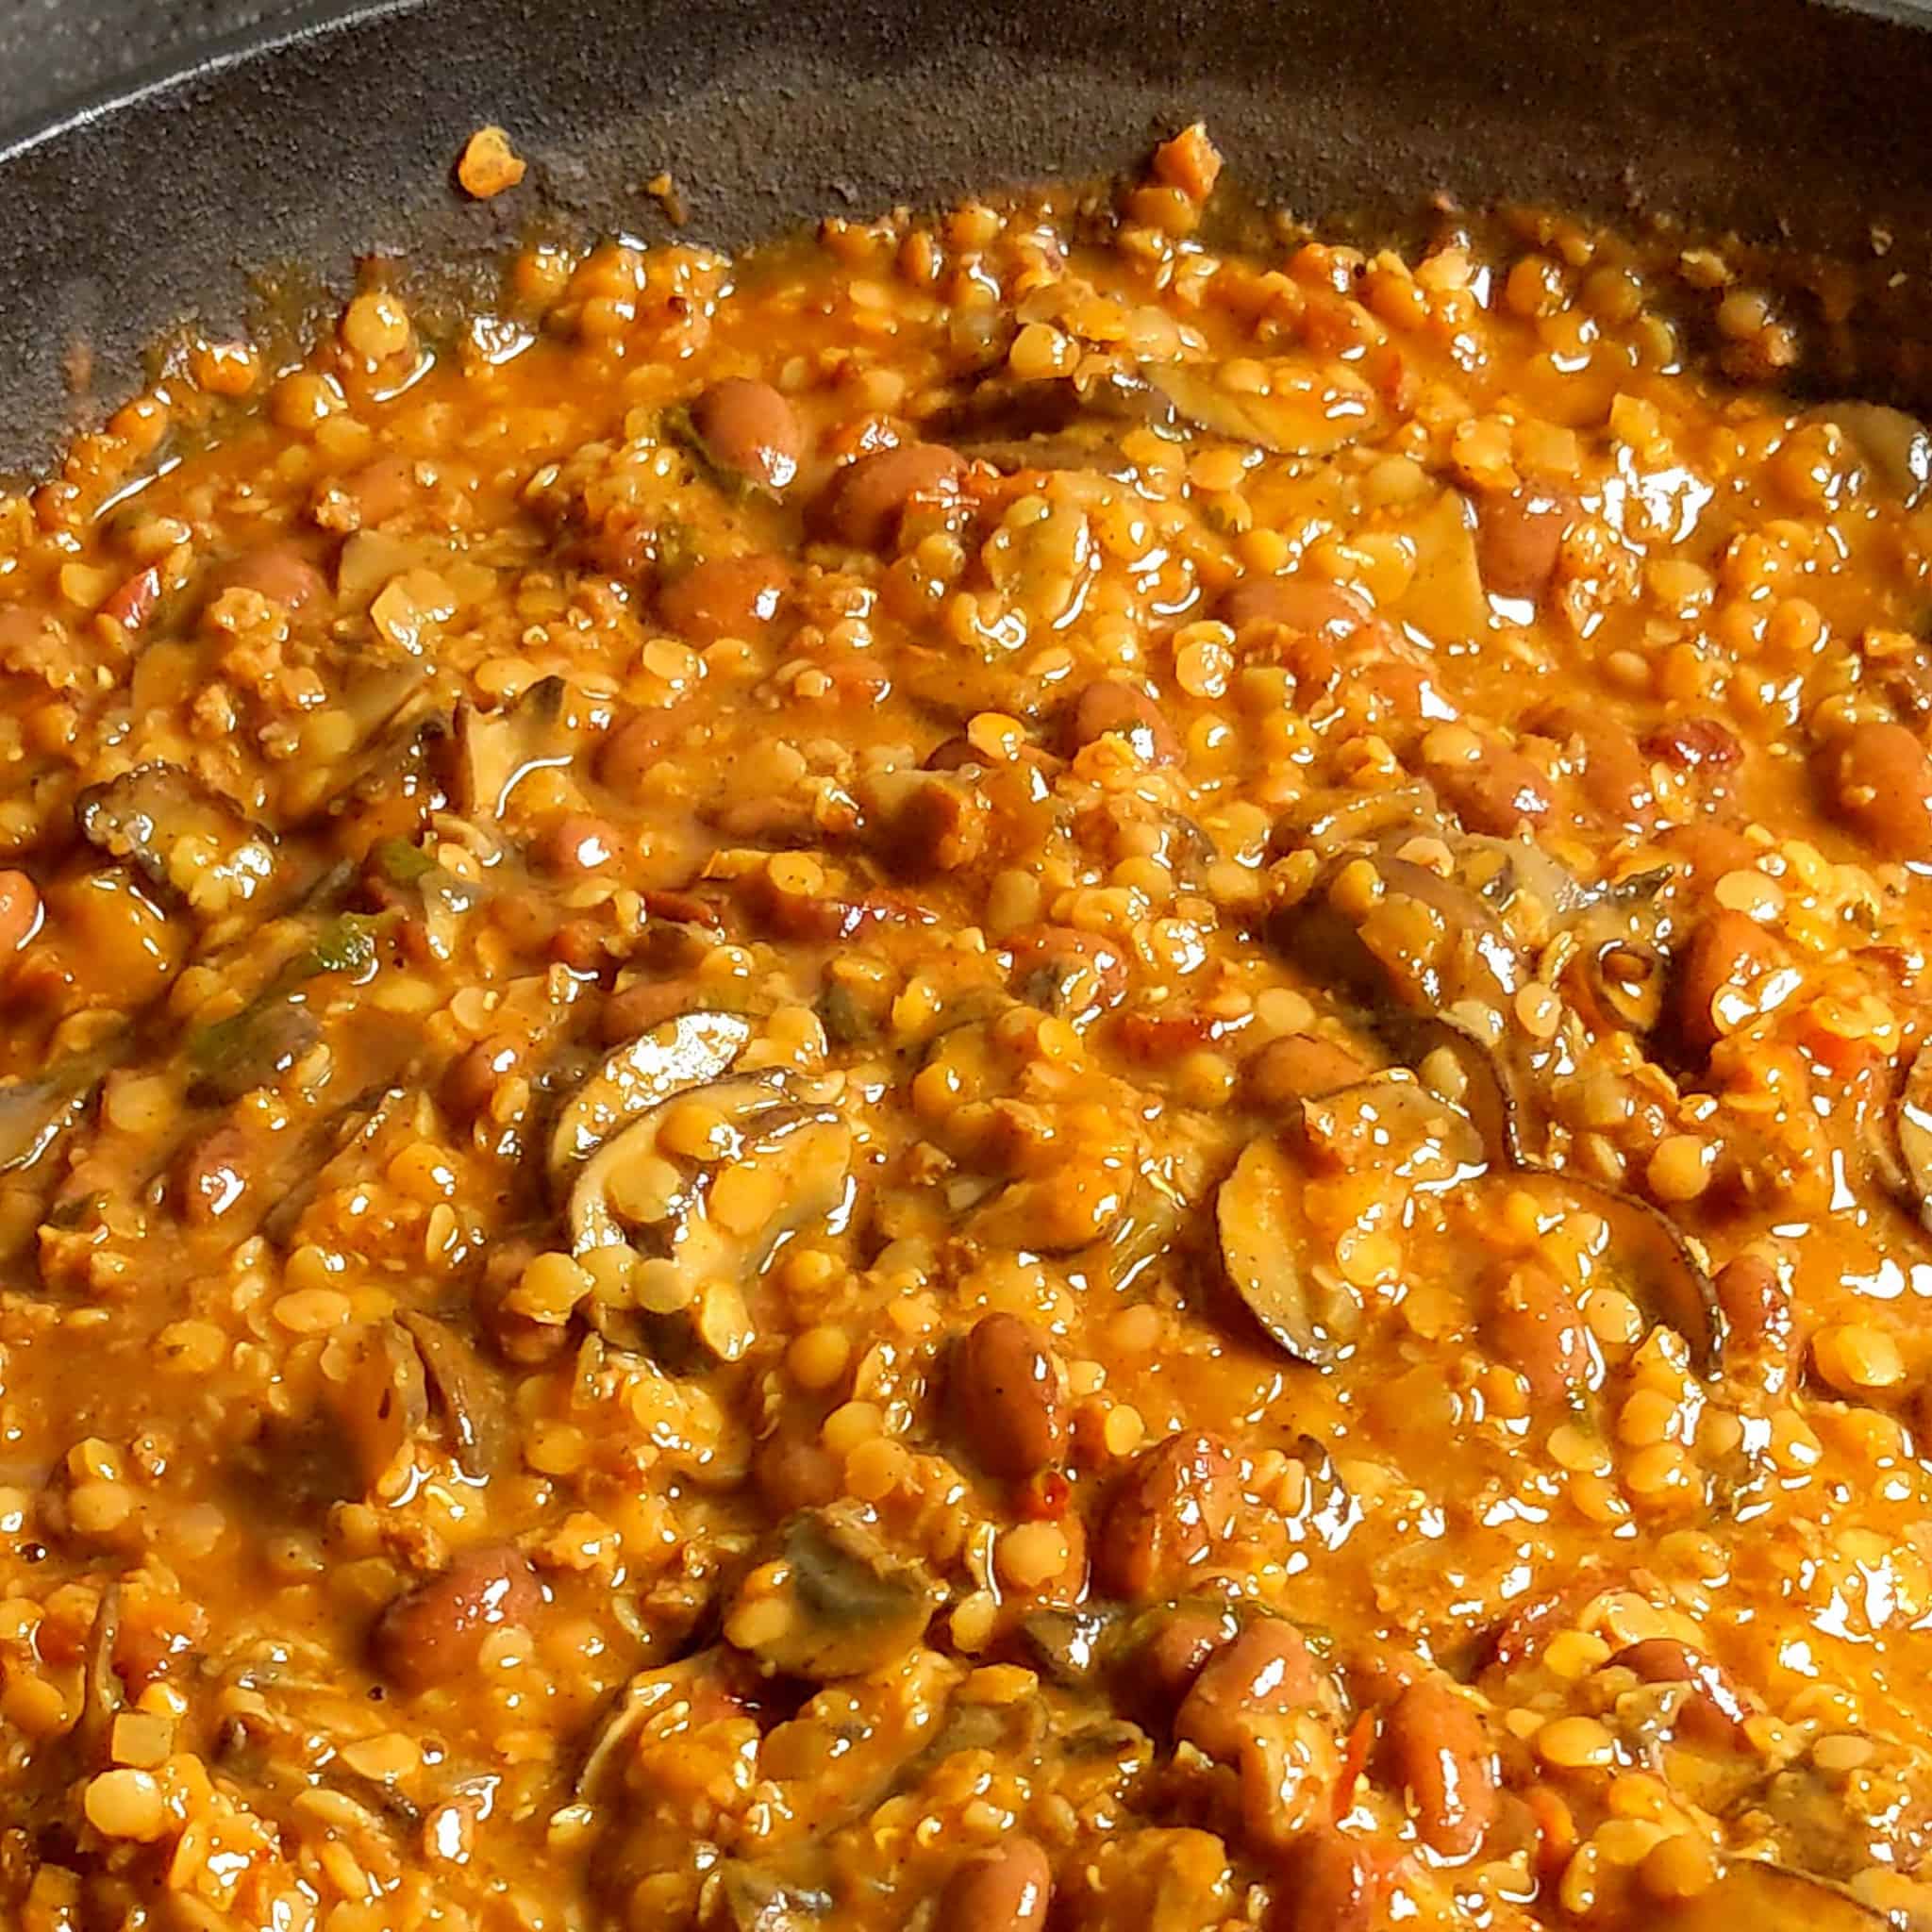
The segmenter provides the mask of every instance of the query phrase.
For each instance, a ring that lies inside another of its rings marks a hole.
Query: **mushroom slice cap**
[[[1299,1164],[1275,1139],[1251,1141],[1217,1192],[1215,1213],[1222,1260],[1231,1286],[1263,1330],[1291,1357],[1317,1367],[1330,1367],[1341,1359],[1361,1332],[1365,1310],[1347,1284],[1330,1271],[1318,1271],[1306,1263],[1307,1238],[1298,1200],[1306,1180]]]
[[[1883,1932],[1894,1923],[1888,1914],[1867,1906],[1838,1886],[1792,1869],[1757,1858],[1731,1858],[1722,1877],[1699,1894],[1656,1915],[1655,1932]]]
[[[1145,375],[1179,415],[1198,429],[1271,453],[1324,457],[1375,433],[1383,420],[1379,404],[1365,381],[1318,377],[1314,372],[1267,394],[1238,392],[1222,388],[1206,367],[1179,362],[1146,366]]]
[[[553,1184],[561,1187],[594,1151],[644,1114],[685,1091],[715,1081],[727,1071],[750,1038],[753,1023],[742,1015],[699,1008],[680,1015],[619,1047],[577,1088],[559,1116],[551,1138],[547,1166]]]
[[[421,1310],[402,1310],[394,1319],[408,1336],[420,1357],[430,1406],[440,1412],[454,1459],[466,1475],[476,1481],[486,1480],[505,1461],[511,1435],[503,1397],[474,1348],[454,1327]]]
[[[1932,1230],[1932,1042],[1921,1047],[1909,1068],[1895,1108],[1895,1129],[1899,1156],[1909,1202],[1923,1224]]]
[[[103,855],[130,866],[149,886],[194,908],[203,904],[204,881],[222,890],[219,909],[257,897],[274,878],[277,858],[273,835],[247,819],[236,806],[179,765],[157,760],[80,793],[74,813],[82,838]]]
[[[725,1639],[772,1672],[821,1681],[867,1674],[898,1661],[921,1642],[941,1597],[924,1567],[890,1550],[856,1510],[835,1506],[799,1513],[780,1529],[773,1554],[750,1572],[725,1612]]]
[[[1693,1366],[1701,1375],[1713,1375],[1721,1369],[1726,1327],[1711,1276],[1686,1236],[1665,1213],[1641,1198],[1584,1178],[1572,1172],[1524,1169],[1514,1182],[1543,1205],[1558,1196],[1603,1218],[1607,1241],[1598,1266],[1632,1301],[1647,1320],[1670,1327],[1684,1339]]]
[[[478,710],[465,699],[457,706],[454,720],[455,759],[453,801],[463,817],[501,818],[516,786],[530,771],[571,764],[578,747],[579,733],[569,712],[570,686],[562,677],[551,675],[531,686],[508,708],[491,713]]]

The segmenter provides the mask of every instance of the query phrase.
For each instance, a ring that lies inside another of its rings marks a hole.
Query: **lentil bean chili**
[[[432,355],[402,299],[371,286],[300,368],[208,343],[0,518],[4,1029],[0,1174],[0,1901],[26,1932],[883,1926],[951,1932],[1930,1925],[1932,1508],[1925,1465],[1932,1099],[1924,958],[1932,906],[1924,439],[1890,411],[1797,405],[1690,363],[1670,303],[1727,272],[1543,218],[1405,259],[1307,241],[1223,256],[1195,232],[1220,159],[1191,128],[1127,191],[853,225],[732,264],[691,246],[525,252],[502,309]],[[1774,302],[1740,287],[1715,302],[1731,376],[1770,376],[1795,353]]]

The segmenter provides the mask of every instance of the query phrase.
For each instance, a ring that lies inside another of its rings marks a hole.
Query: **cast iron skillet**
[[[660,231],[641,183],[668,168],[685,192],[697,238],[732,247],[835,209],[862,213],[1050,175],[1089,175],[1127,165],[1160,132],[1204,114],[1247,188],[1299,211],[1388,220],[1443,192],[1471,204],[1517,198],[1624,216],[1646,212],[1865,260],[1884,356],[1842,362],[1836,378],[1894,392],[1932,389],[1932,347],[1915,338],[1932,263],[1931,31],[1789,0],[392,0],[308,15],[0,146],[0,469],[42,463],[74,425],[135,386],[142,350],[192,313],[223,327],[245,319],[252,272],[300,262],[340,288],[359,255],[381,249],[458,267],[503,246],[537,204],[573,230]],[[537,163],[530,190],[480,208],[454,195],[449,167],[468,132],[501,120]],[[88,396],[72,394],[75,364],[91,365]]]

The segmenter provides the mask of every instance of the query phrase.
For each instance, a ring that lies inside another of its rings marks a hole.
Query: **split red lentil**
[[[495,313],[440,337],[375,281],[299,367],[205,343],[0,516],[0,1919],[27,1932],[617,1932],[916,1927],[946,1932],[1932,1926],[1932,1485],[1918,1451],[1932,1419],[1932,1054],[1927,441],[1908,418],[1764,388],[1800,348],[1777,300],[1714,257],[1526,218],[1403,258],[1296,237],[1218,254],[1197,228],[1220,159],[1191,129],[1137,186],[850,225],[732,263],[691,245],[525,252]],[[1693,302],[1723,345],[1707,365],[1684,345]]]

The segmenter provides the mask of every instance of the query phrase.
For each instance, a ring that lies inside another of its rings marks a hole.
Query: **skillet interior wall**
[[[137,385],[142,351],[191,314],[229,329],[250,312],[250,270],[311,263],[340,289],[359,255],[392,250],[459,272],[505,246],[534,203],[527,192],[487,207],[462,206],[448,189],[450,162],[472,127],[502,119],[535,161],[543,203],[568,228],[655,232],[641,183],[668,167],[689,197],[695,237],[733,247],[833,209],[864,213],[1016,180],[1123,167],[1160,130],[1205,114],[1249,192],[1304,212],[1387,220],[1446,190],[1471,205],[1507,197],[1609,215],[1669,211],[1695,227],[1863,258],[1887,366],[1860,372],[1869,388],[1932,390],[1932,348],[1918,343],[1932,242],[1932,161],[1923,142],[1923,101],[1932,97],[1932,33],[1793,0],[1667,0],[1590,9],[1529,0],[986,0],[967,10],[947,0],[716,0],[697,8],[669,0],[402,0],[309,17],[281,40],[228,48],[179,77],[105,101],[0,153],[0,470],[43,464],[74,426]],[[90,392],[76,399],[70,378],[75,345],[87,347]]]

